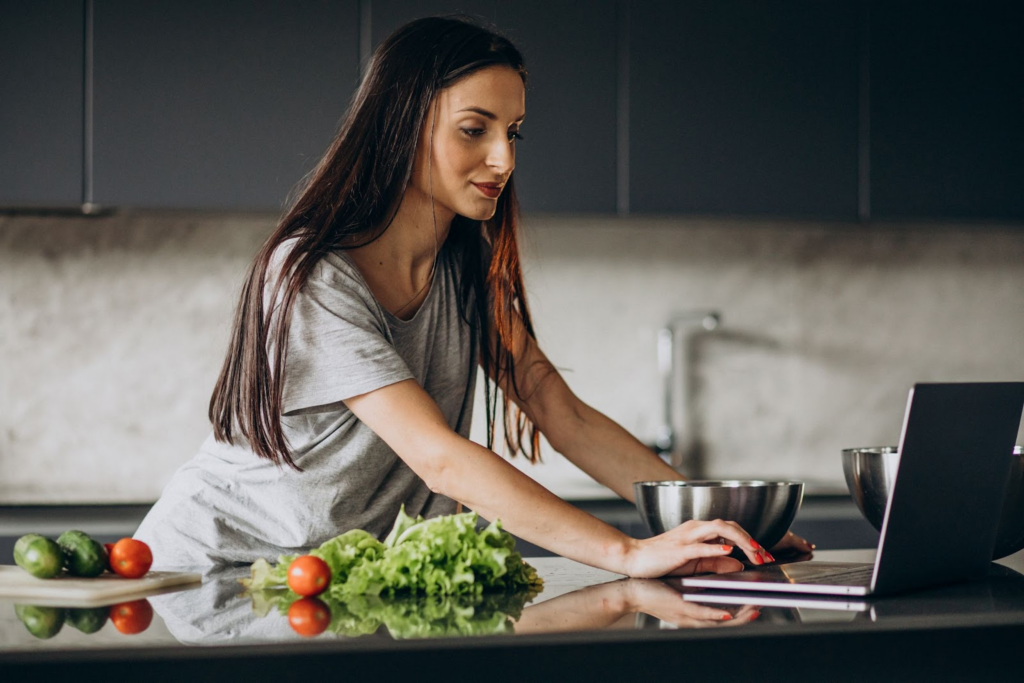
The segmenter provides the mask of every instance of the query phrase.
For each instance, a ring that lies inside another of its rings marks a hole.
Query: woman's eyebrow
[[[465,111],[471,111],[491,120],[497,120],[497,115],[480,107],[471,106],[459,110],[455,113],[459,113]],[[522,114],[513,122],[520,122],[524,120],[526,114]]]

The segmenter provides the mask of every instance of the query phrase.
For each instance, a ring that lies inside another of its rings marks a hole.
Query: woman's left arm
[[[573,393],[559,373],[552,367],[541,391],[529,398],[525,410],[554,449],[598,482],[630,502],[634,500],[633,481],[680,480],[686,479],[617,423],[582,401]],[[534,344],[534,353],[548,363],[539,349]]]
[[[516,383],[520,395],[513,391],[507,378],[498,379],[500,387],[532,421],[554,449],[594,479],[626,500],[634,501],[632,482],[650,480],[679,480],[686,479],[618,424],[579,399],[517,319],[515,353]]]
[[[517,327],[516,362],[517,382],[521,395],[517,396],[505,380],[500,383],[501,388],[533,422],[555,450],[598,482],[630,502],[634,501],[633,483],[639,481],[686,479],[617,423],[580,400],[571,390],[561,375],[520,323]],[[803,554],[811,552],[815,547],[804,539],[789,532],[772,550]]]

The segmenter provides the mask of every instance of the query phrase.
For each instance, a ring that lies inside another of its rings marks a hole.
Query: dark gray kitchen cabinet
[[[522,51],[528,74],[526,117],[521,129],[524,140],[517,142],[516,186],[523,211],[609,213],[616,211],[617,33],[617,3],[612,0],[581,2],[500,1],[496,0],[457,1],[372,0],[372,44],[376,46],[394,30],[411,19],[439,14],[465,13],[495,24]]]
[[[758,0],[718,0],[714,2],[629,2],[629,209],[635,213],[748,215],[836,219],[858,218],[858,116],[861,7],[857,0],[762,2]]]
[[[168,2],[129,0],[103,0],[95,3],[95,202],[102,205],[260,210],[280,210],[289,192],[329,146],[358,79],[358,0],[235,0]]]
[[[942,0],[927,3],[886,0],[870,3],[870,58],[871,202],[873,218],[909,219],[922,218],[1024,220],[1024,2],[992,2],[972,3]]]
[[[0,160],[0,205],[22,207],[70,207],[82,204],[83,178],[83,44],[84,0],[38,0],[31,2],[4,0],[0,4]]]

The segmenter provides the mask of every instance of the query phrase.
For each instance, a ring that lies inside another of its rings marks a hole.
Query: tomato
[[[294,592],[306,597],[318,595],[328,588],[331,581],[331,570],[325,561],[318,557],[310,555],[297,557],[290,565],[287,574],[287,584]]]
[[[138,578],[146,574],[151,566],[153,561],[151,550],[146,543],[130,538],[123,538],[111,546],[109,554],[110,569],[121,576],[128,578]]]
[[[146,598],[133,601],[121,603],[110,606],[110,619],[118,631],[126,635],[141,633],[149,627],[153,618],[153,608]]]
[[[289,607],[288,614],[289,625],[302,637],[310,637],[318,635],[324,632],[330,623],[331,617],[330,610],[324,602],[314,597],[306,597],[296,601]]]

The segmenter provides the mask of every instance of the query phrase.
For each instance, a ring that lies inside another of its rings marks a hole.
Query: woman
[[[411,516],[455,513],[459,501],[525,539],[580,562],[636,577],[739,570],[741,563],[727,557],[735,544],[757,565],[773,557],[731,521],[691,522],[655,538],[637,541],[559,499],[492,452],[468,440],[477,364],[487,372],[488,447],[492,445],[498,402],[502,408],[506,445],[536,460],[541,431],[555,449],[624,498],[632,499],[632,481],[680,477],[620,427],[577,399],[537,346],[524,293],[516,243],[515,148],[525,111],[525,70],[519,53],[506,39],[459,19],[429,18],[403,26],[378,48],[336,139],[252,265],[242,293],[229,350],[209,407],[214,429],[197,456],[178,471],[136,534],[151,545],[160,567],[248,561],[305,550],[353,527],[385,534],[402,504]]]

